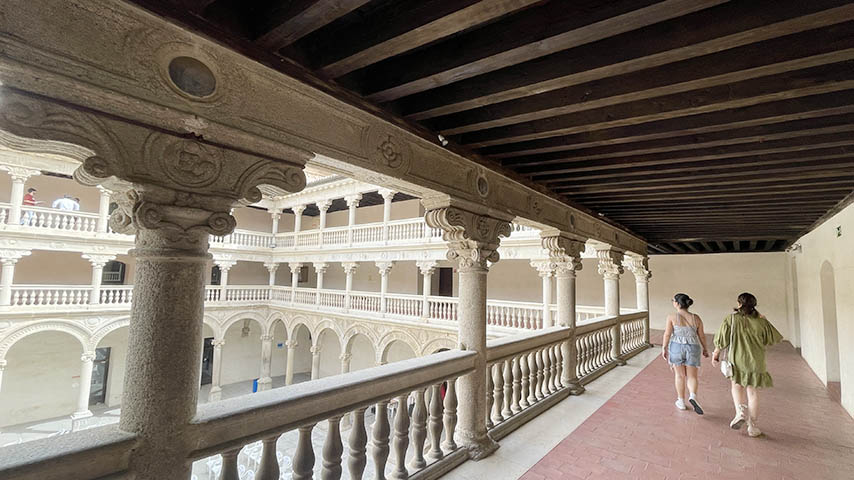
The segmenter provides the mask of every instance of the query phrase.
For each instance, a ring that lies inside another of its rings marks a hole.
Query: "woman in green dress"
[[[739,429],[747,422],[749,436],[758,438],[762,433],[756,424],[759,412],[759,388],[773,387],[773,381],[766,368],[765,353],[766,347],[782,341],[782,336],[768,320],[756,310],[757,300],[751,293],[742,293],[738,298],[738,308],[724,320],[714,339],[715,347],[713,355],[713,364],[718,365],[721,350],[729,347],[729,360],[732,364],[732,394],[736,414],[730,425],[734,429]]]

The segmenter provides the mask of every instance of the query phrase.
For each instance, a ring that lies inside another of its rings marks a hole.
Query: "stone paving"
[[[675,397],[671,373],[663,359],[656,359],[521,477],[525,480],[626,479],[699,479],[719,480],[764,479],[787,480],[835,480],[854,479],[854,421],[838,403],[834,402],[824,386],[788,343],[771,348],[767,359],[776,386],[761,393],[762,407],[759,424],[765,435],[755,439],[747,436],[746,428],[736,432],[728,427],[734,412],[727,380],[707,360],[701,370],[700,399],[706,414],[702,417],[690,411],[677,411],[673,404]]]

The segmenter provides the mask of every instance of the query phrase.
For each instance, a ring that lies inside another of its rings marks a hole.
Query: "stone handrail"
[[[370,457],[375,471],[385,471],[391,455],[392,478],[407,478],[417,471],[450,467],[465,460],[465,450],[461,451],[453,440],[456,421],[457,398],[454,386],[457,378],[474,371],[476,353],[453,350],[278,389],[200,406],[188,435],[193,450],[189,460],[196,460],[222,453],[221,478],[238,478],[237,455],[245,445],[259,440],[263,443],[259,472],[266,472],[265,478],[280,478],[281,472],[276,453],[276,442],[284,432],[299,430],[298,444],[292,455],[293,478],[312,478],[316,456],[322,457],[321,478],[341,478],[342,457],[346,442],[349,455],[347,467],[351,478],[361,478]],[[311,438],[313,429],[318,422],[327,422],[326,440],[320,456],[315,454]],[[376,407],[376,419],[370,429],[371,447],[368,453],[369,432],[365,424],[365,413],[369,407]],[[352,426],[346,441],[341,438],[340,420],[351,414]],[[389,422],[388,406],[397,401],[393,422]],[[406,453],[411,443],[414,456],[408,460]],[[408,407],[411,398],[414,407],[411,418]],[[443,385],[448,386],[443,396]]]
[[[117,425],[110,425],[3,447],[0,457],[0,478],[20,480],[64,480],[70,478],[106,478],[110,475],[121,474],[127,470],[129,454],[135,445],[135,435],[120,431]]]

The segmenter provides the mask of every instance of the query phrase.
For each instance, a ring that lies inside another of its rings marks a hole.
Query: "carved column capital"
[[[110,261],[115,260],[116,256],[114,255],[92,254],[82,254],[82,258],[89,260],[94,268],[102,268]]]
[[[341,265],[344,271],[345,275],[352,275],[358,267],[358,262],[342,262]]]
[[[415,265],[419,268],[421,275],[433,275],[435,272],[435,270],[438,266],[438,262],[434,261],[417,261]]]
[[[288,264],[289,268],[290,269],[292,274],[298,274],[300,270],[303,266],[303,263],[296,262],[292,262]]]
[[[298,205],[291,208],[295,215],[302,215],[306,208],[306,205]]]
[[[215,339],[213,340],[212,340],[211,344],[214,348],[218,350],[222,348],[225,344],[225,340],[223,339]]]
[[[652,275],[649,269],[648,258],[647,256],[629,255],[624,258],[624,266],[628,268],[634,275],[637,282],[648,282]]]
[[[352,359],[352,354],[350,353],[343,353],[339,356],[339,360],[343,363],[348,362]]]
[[[8,172],[13,182],[24,183],[29,177],[40,175],[41,171],[39,170],[25,167],[8,165],[0,165],[0,169]]]
[[[102,185],[97,185],[96,187],[99,191],[101,196],[110,196],[114,194],[115,193],[114,191],[107,188]]]
[[[393,200],[394,195],[398,192],[393,190],[385,188],[381,188],[377,190],[379,194],[386,202]]]
[[[510,222],[471,212],[455,207],[444,207],[428,211],[425,216],[426,223],[433,228],[441,229],[443,233],[443,238],[449,245],[448,260],[457,260],[460,271],[473,270],[488,271],[487,262],[496,263],[499,259],[498,249],[501,237],[508,237],[511,232]]]
[[[530,265],[537,270],[540,277],[550,277],[554,275],[557,269],[557,263],[553,261],[549,260],[531,260]]]
[[[299,345],[297,341],[295,340],[289,340],[285,342],[285,346],[289,349],[295,349]]]
[[[92,362],[95,360],[96,356],[95,352],[89,351],[85,352],[81,355],[81,362]]]
[[[25,256],[29,256],[31,254],[31,250],[11,249],[0,249],[0,262],[3,265],[15,265],[19,259]]]
[[[231,260],[227,258],[220,258],[214,257],[213,261],[220,269],[220,270],[224,272],[229,270],[236,264],[236,260]]]
[[[322,348],[318,345],[314,345],[308,349],[313,356],[317,356],[320,355],[321,349]]]
[[[541,237],[541,244],[544,249],[548,251],[549,257],[552,261],[556,263],[556,275],[572,275],[576,272],[582,269],[581,253],[584,251],[586,246],[583,240],[556,233],[544,233]]]
[[[608,247],[600,248],[596,247],[596,254],[599,261],[598,266],[598,272],[606,279],[618,279],[625,272],[622,264],[624,256],[624,252]]]
[[[263,334],[265,335],[261,335],[260,338],[262,342],[271,342],[273,339],[273,335],[269,334]]]
[[[362,194],[351,194],[353,195],[348,195],[344,197],[344,199],[348,207],[353,208],[358,207],[360,202],[362,198]]]
[[[279,220],[281,217],[281,212],[275,210],[270,212],[271,218],[274,220]]]
[[[273,262],[266,262],[268,263],[264,263],[264,266],[271,274],[276,272],[279,267],[279,263]]]
[[[327,211],[330,207],[332,203],[332,199],[327,199],[320,201],[316,202],[316,205],[321,212],[323,212]]]
[[[315,262],[317,263],[313,263],[313,266],[317,274],[325,274],[328,268],[329,264],[324,262]]]
[[[387,276],[390,272],[394,265],[394,261],[379,261],[375,263],[378,270],[381,276]]]

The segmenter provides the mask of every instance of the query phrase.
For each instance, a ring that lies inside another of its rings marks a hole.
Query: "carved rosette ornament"
[[[622,264],[624,257],[624,253],[620,251],[612,249],[597,249],[596,254],[599,261],[598,266],[598,272],[606,279],[618,279],[625,272]]]
[[[556,275],[562,275],[568,274],[573,275],[582,269],[581,253],[585,250],[585,242],[560,235],[550,235],[542,237],[541,242],[543,248],[549,252],[549,257],[556,265]]]
[[[443,238],[449,245],[448,260],[457,261],[460,271],[488,271],[487,262],[495,263],[500,259],[498,249],[501,237],[508,237],[511,232],[510,222],[483,215],[479,215],[456,207],[446,207],[428,211],[425,216],[426,222],[430,227],[441,229],[443,233]]]

